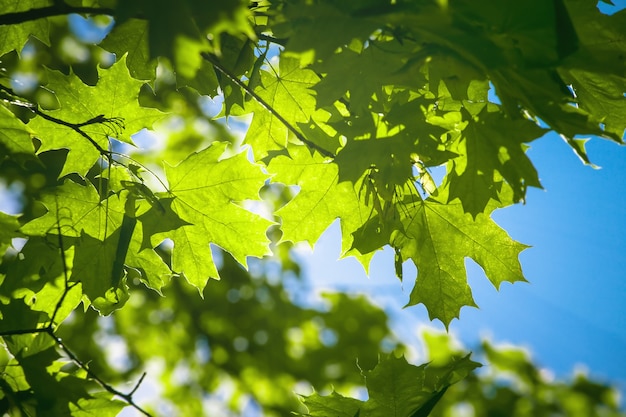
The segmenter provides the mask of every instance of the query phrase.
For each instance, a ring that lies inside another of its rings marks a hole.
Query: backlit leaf
[[[178,228],[171,232],[155,235],[172,238],[174,245],[172,266],[175,271],[184,273],[188,281],[200,289],[204,288],[209,278],[218,278],[217,270],[213,262],[209,245],[214,244],[231,253],[240,263],[245,265],[247,256],[260,257],[269,253],[269,241],[264,233],[272,223],[246,210],[239,205],[243,200],[258,199],[258,191],[268,177],[257,167],[248,162],[245,154],[241,153],[229,158],[221,159],[227,144],[223,143],[213,143],[210,147],[200,152],[192,154],[185,160],[175,167],[166,167],[166,173],[169,186],[169,192],[174,198],[171,203],[172,211],[188,224]],[[150,234],[154,231],[143,231]]]
[[[405,201],[399,210],[405,232],[397,231],[392,234],[391,244],[401,250],[403,258],[413,260],[418,270],[418,275],[410,297],[409,305],[424,303],[432,319],[438,318],[447,326],[452,319],[459,316],[460,309],[464,306],[476,306],[468,284],[464,262],[469,257],[478,263],[483,269],[487,277],[497,289],[502,282],[525,281],[518,258],[520,252],[527,247],[511,239],[505,231],[495,224],[487,214],[480,214],[474,219],[464,210],[460,202],[452,202],[445,204],[432,198],[422,201]]]

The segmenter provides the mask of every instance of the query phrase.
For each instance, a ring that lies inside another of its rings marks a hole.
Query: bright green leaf
[[[154,122],[162,118],[164,114],[157,109],[140,107],[137,100],[143,82],[131,78],[126,65],[125,56],[108,69],[97,69],[100,77],[96,86],[87,86],[74,73],[67,76],[57,71],[48,71],[48,84],[45,86],[54,92],[61,108],[44,112],[67,123],[84,124],[80,129],[105,151],[109,149],[109,137],[132,144],[130,136],[145,128],[150,128]],[[39,152],[53,149],[66,148],[70,150],[64,167],[60,176],[74,172],[83,175],[93,166],[101,155],[98,149],[87,139],[69,127],[46,120],[41,117],[35,117],[28,125],[43,142]]]
[[[461,307],[475,305],[467,280],[464,262],[466,257],[473,259],[483,268],[487,277],[497,289],[502,282],[525,281],[518,258],[519,254],[526,246],[511,239],[504,230],[495,224],[487,214],[480,214],[474,219],[465,212],[460,202],[442,203],[430,197],[426,201],[405,199],[399,211],[404,230],[393,233],[391,244],[400,249],[404,259],[412,259],[418,270],[418,276],[410,297],[409,305],[424,304],[428,310],[430,317],[439,319],[447,326],[453,318],[458,317]]]
[[[360,184],[354,185],[349,181],[339,182],[339,170],[336,164],[327,161],[317,153],[311,156],[311,151],[303,146],[297,147],[290,147],[290,157],[280,156],[272,159],[267,169],[270,173],[275,174],[272,180],[288,185],[297,185],[301,189],[294,199],[277,211],[277,215],[281,217],[283,234],[282,240],[295,242],[306,241],[313,245],[328,226],[340,217],[343,239],[342,245],[344,253],[352,246],[352,234],[368,220],[372,211],[360,199],[356,189]]]
[[[46,44],[49,44],[49,24],[47,19],[38,19],[24,22],[19,24],[5,25],[0,25],[0,56],[5,54],[14,50],[20,53],[30,36],[34,36]],[[3,14],[11,12],[22,12],[30,9],[48,6],[48,0],[3,0],[1,4]]]
[[[255,91],[263,100],[289,122],[292,126],[296,127],[298,123],[307,123],[315,111],[315,99],[310,88],[317,82],[318,78],[313,71],[306,69],[300,69],[298,59],[282,57],[280,61],[278,70],[272,66],[267,70],[261,70],[260,85]],[[245,107],[255,113],[246,136],[245,143],[251,144],[256,160],[264,158],[269,151],[284,149],[287,145],[289,132],[286,126],[270,112],[257,102],[252,101]]]
[[[84,233],[94,238],[102,240],[110,236],[120,227],[124,211],[123,203],[116,194],[102,201],[95,187],[89,182],[85,187],[69,180],[52,192],[45,193],[41,200],[48,210],[46,214],[26,224],[22,228],[23,232],[30,235],[60,234],[64,236],[79,237]]]
[[[222,159],[227,143],[213,143],[210,147],[200,152],[191,154],[188,158],[175,167],[166,166],[166,173],[169,186],[169,192],[174,198],[171,203],[171,208],[187,225],[177,228],[173,232],[157,234],[156,241],[168,237],[174,241],[174,249],[172,257],[172,269],[184,273],[188,281],[200,289],[204,288],[209,278],[218,278],[217,270],[212,259],[210,244],[215,244],[232,254],[241,264],[245,265],[247,256],[261,257],[269,253],[268,240],[265,234],[267,229],[272,223],[246,210],[239,205],[244,200],[258,199],[258,192],[269,176],[262,173],[259,167],[249,163],[244,152],[229,158]],[[153,230],[145,233],[153,234]]]

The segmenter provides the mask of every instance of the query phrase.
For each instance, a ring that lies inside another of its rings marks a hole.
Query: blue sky
[[[495,342],[506,342],[527,347],[540,365],[554,371],[558,377],[570,376],[575,369],[586,368],[595,377],[617,381],[622,392],[626,391],[626,258],[626,179],[622,172],[626,158],[626,148],[596,137],[587,145],[590,156],[600,169],[585,166],[557,134],[549,134],[532,144],[528,153],[538,169],[544,190],[530,189],[526,204],[500,209],[492,216],[514,239],[533,246],[521,254],[522,266],[529,283],[503,284],[499,292],[487,281],[481,269],[470,261],[466,263],[475,299],[480,309],[463,307],[460,319],[452,322],[449,329],[471,350],[484,336]],[[319,291],[332,288],[357,293],[366,293],[391,314],[394,329],[405,339],[417,344],[418,327],[426,325],[444,330],[441,322],[430,322],[423,306],[401,309],[408,301],[415,270],[406,263],[404,289],[394,275],[393,256],[390,250],[377,254],[373,261],[369,279],[354,258],[336,261],[340,252],[338,227],[335,223],[322,237],[313,252],[304,248],[297,251],[313,286]]]

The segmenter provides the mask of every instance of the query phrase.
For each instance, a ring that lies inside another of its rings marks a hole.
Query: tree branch
[[[49,115],[41,111],[36,104],[27,101],[23,101],[21,98],[17,100],[13,99],[7,101],[11,104],[28,109],[37,115],[53,123],[68,127],[76,132],[91,143],[98,151],[103,156],[112,161],[112,155],[110,151],[104,149],[92,138],[88,134],[81,130],[82,127],[94,124],[103,124],[109,122],[118,125],[120,124],[120,118],[107,118],[103,115],[99,115],[84,122],[77,123],[73,123],[62,120]],[[0,90],[4,91],[13,97],[20,97],[9,88],[1,85],[0,86]]]
[[[311,149],[318,151],[321,155],[332,158],[335,158],[335,154],[323,148],[304,137],[304,135],[300,132],[277,111],[247,85],[228,70],[211,54],[203,52],[202,57],[210,63],[220,72],[244,90],[249,95],[253,98],[275,117],[302,142]]]
[[[44,333],[48,333],[50,325],[47,326],[42,328],[25,329],[21,329],[4,331],[0,332],[0,337],[5,337],[12,336],[29,334]]]
[[[106,15],[113,16],[115,11],[114,9],[106,8],[82,7],[78,7],[70,6],[64,3],[56,4],[55,5],[41,8],[32,9],[24,11],[14,12],[7,13],[0,15],[0,25],[13,25],[44,18],[75,13],[78,14],[85,14]]]
[[[59,346],[72,361],[83,370],[103,388],[110,393],[123,399],[128,404],[143,414],[147,417],[152,417],[152,415],[135,403],[133,396],[146,375],[145,373],[141,376],[138,382],[130,393],[126,394],[116,389],[104,381],[97,375],[84,363],[65,345],[61,339],[54,334],[52,330],[47,332],[55,341]]]

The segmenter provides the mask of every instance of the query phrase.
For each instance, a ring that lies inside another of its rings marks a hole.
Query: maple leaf
[[[367,221],[370,216],[372,209],[367,207],[360,199],[355,187],[360,187],[360,182],[355,185],[348,181],[339,182],[339,166],[326,160],[316,152],[313,156],[305,146],[293,146],[289,148],[289,156],[280,156],[272,159],[267,170],[274,175],[273,180],[288,185],[296,185],[300,187],[300,191],[290,202],[275,213],[282,218],[283,241],[290,241],[295,242],[306,241],[313,245],[328,226],[337,219],[341,218],[342,240],[342,247],[344,253],[351,248],[353,239],[352,234]]]
[[[56,234],[58,229],[63,236],[80,237],[83,231],[90,236],[102,240],[109,236],[120,227],[124,210],[124,205],[118,196],[114,195],[102,201],[95,187],[90,182],[83,186],[67,179],[64,184],[52,191],[43,194],[41,201],[48,210],[46,214],[31,221],[22,226],[22,231],[28,235],[43,236],[49,233]]]
[[[140,107],[137,100],[140,88],[145,83],[134,79],[129,75],[124,56],[117,63],[107,69],[98,68],[99,80],[96,86],[85,85],[73,72],[67,76],[58,71],[48,70],[47,75],[49,81],[46,87],[54,92],[61,107],[55,110],[41,110],[46,114],[71,124],[86,124],[80,129],[88,135],[103,149],[108,149],[109,137],[132,144],[131,136],[144,128],[150,128],[154,122],[162,118],[164,114],[155,108]],[[69,127],[46,120],[41,117],[36,117],[27,124],[43,142],[38,152],[49,150],[65,148],[69,150],[66,162],[59,176],[75,172],[83,176],[95,163],[101,155],[97,148],[77,132]]]
[[[172,203],[168,200],[164,206],[168,206],[168,210],[165,214],[156,208],[152,207],[141,216],[137,218],[137,225],[134,229],[127,251],[123,260],[127,268],[131,268],[137,271],[147,286],[159,292],[173,274],[160,256],[153,250],[153,246],[150,243],[150,237],[144,231],[145,229],[155,231],[170,231],[186,224],[172,212],[167,203]],[[175,222],[170,220],[170,216],[175,218]]]
[[[168,237],[174,241],[174,248],[172,256],[172,269],[184,274],[188,281],[200,289],[204,288],[208,279],[220,277],[212,258],[209,245],[214,243],[228,252],[242,265],[246,265],[246,256],[260,257],[269,254],[269,240],[265,234],[268,227],[273,223],[235,204],[256,196],[268,177],[259,167],[249,163],[244,152],[229,158],[220,160],[228,144],[215,142],[205,150],[191,155],[175,167],[166,166],[165,170],[169,186],[169,194],[174,197],[171,203],[171,210],[188,224],[166,233],[159,233],[147,228],[143,232],[152,236],[153,245]]]
[[[84,187],[72,181],[68,180],[63,185],[42,195],[41,201],[48,210],[46,214],[25,224],[21,230],[28,235],[44,236],[46,234],[57,234],[59,230],[63,236],[74,237],[82,237],[82,232],[96,239],[103,240],[108,237],[120,227],[124,211],[123,201],[117,195],[113,195],[102,201],[95,187],[89,181]]]
[[[11,25],[0,25],[0,56],[5,54],[14,50],[20,53],[30,36],[34,36],[49,46],[49,22],[45,19],[39,19]],[[20,12],[35,8],[44,7],[49,5],[48,0],[4,0],[2,3],[2,13],[5,14],[12,12]]]
[[[254,91],[294,127],[299,123],[307,123],[316,111],[316,102],[312,92],[309,88],[316,84],[319,79],[312,70],[299,68],[299,60],[294,58],[282,57],[279,63],[278,71],[270,66],[271,71],[261,70],[259,86]],[[275,115],[268,111],[259,103],[253,101],[246,105],[246,109],[255,113],[245,138],[245,142],[251,145],[255,158],[259,160],[266,156],[269,151],[282,149],[287,146],[288,134],[288,129]]]
[[[461,358],[451,357],[447,363],[441,365],[427,364],[416,366],[408,364],[404,357],[396,358],[392,356],[380,361],[374,369],[364,374],[369,395],[368,401],[361,401],[351,398],[342,396],[334,392],[329,396],[322,396],[315,394],[305,397],[303,401],[310,412],[305,415],[323,417],[331,416],[350,417],[385,417],[389,416],[412,417],[427,417],[448,387],[466,377],[475,369],[481,365],[470,360],[469,355]]]
[[[459,316],[460,309],[464,306],[476,306],[467,280],[464,262],[466,257],[473,259],[483,268],[487,277],[497,289],[502,282],[525,281],[518,258],[521,251],[527,247],[511,239],[505,231],[495,224],[488,214],[480,214],[474,219],[464,210],[460,202],[441,203],[446,199],[442,193],[440,201],[433,198],[416,201],[408,199],[401,203],[400,213],[404,231],[398,230],[392,232],[390,245],[400,249],[403,259],[411,259],[419,270],[408,305],[425,304],[431,319],[437,318],[447,326],[452,319]]]
[[[115,54],[119,57],[126,57],[126,63],[132,77],[142,80],[153,80],[156,76],[156,70],[157,64],[156,59],[151,59],[148,44],[148,21],[139,19],[132,18],[115,26],[107,36],[100,44],[101,47]]]
[[[528,119],[512,120],[499,111],[489,111],[487,106],[477,115],[471,119],[463,131],[457,151],[465,156],[453,160],[454,167],[447,179],[450,187],[450,201],[459,198],[465,210],[475,216],[484,211],[490,200],[501,201],[500,184],[503,178],[513,190],[512,202],[524,200],[527,186],[541,188],[537,172],[526,153],[526,144],[547,132]],[[502,201],[506,206],[509,201]]]
[[[120,240],[120,229],[118,229],[104,240],[96,239],[84,233],[76,243],[72,270],[70,280],[76,282],[81,282],[83,292],[89,299],[94,308],[106,315],[117,309],[122,307],[129,297],[127,288],[123,282],[119,284],[114,281],[118,278],[113,276],[118,244]]]

